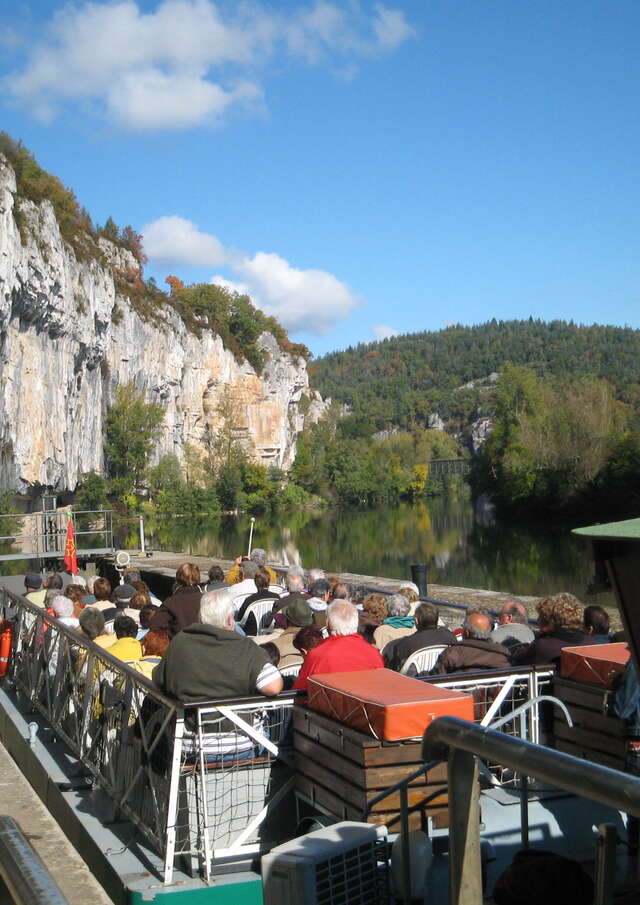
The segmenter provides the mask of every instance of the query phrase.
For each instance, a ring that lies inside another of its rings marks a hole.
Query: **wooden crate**
[[[400,781],[422,766],[421,742],[383,742],[299,704],[293,707],[294,742],[297,791],[309,801],[342,820],[362,820],[365,808],[379,793]],[[430,816],[435,826],[448,826],[448,805],[446,763],[411,782],[408,792],[410,828],[421,828]],[[400,795],[398,791],[375,805],[367,818],[370,823],[387,825],[392,832],[400,830]]]
[[[623,721],[608,714],[611,692],[604,688],[570,679],[556,677],[553,684],[553,694],[567,706],[574,725],[570,728],[561,714],[554,708],[554,727],[555,748],[578,757],[620,770],[624,770],[626,726]]]

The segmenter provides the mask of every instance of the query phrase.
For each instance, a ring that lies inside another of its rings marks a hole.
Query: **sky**
[[[25,143],[42,165],[71,187],[98,224],[110,217],[143,233],[149,262],[145,272],[160,284],[171,273],[188,282],[216,282],[245,293],[316,355],[390,335],[500,319],[537,317],[640,327],[640,3],[636,0],[308,0],[217,2],[210,0],[123,0],[70,3],[16,0],[0,10],[0,127]]]

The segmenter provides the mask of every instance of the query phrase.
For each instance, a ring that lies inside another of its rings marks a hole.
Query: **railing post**
[[[482,900],[482,891],[480,835],[479,792],[477,763],[473,754],[457,749],[451,748],[449,752],[448,773],[450,827],[449,832],[449,905],[478,905]]]
[[[605,823],[599,826],[596,842],[595,887],[594,905],[612,905],[613,901],[615,882],[616,850],[618,839],[616,829],[613,824]]]

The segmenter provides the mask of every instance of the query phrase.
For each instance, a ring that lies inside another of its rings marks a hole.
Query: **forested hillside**
[[[469,328],[458,325],[436,332],[426,332],[404,335],[326,355],[312,363],[311,380],[322,394],[349,405],[364,433],[396,425],[403,428],[426,424],[429,413],[437,411],[444,419],[463,424],[479,408],[487,407],[489,389],[462,386],[500,370],[505,363],[529,367],[538,377],[567,379],[594,377],[607,379],[616,398],[635,407],[640,403],[640,330],[608,326],[581,326],[561,321],[493,321]]]

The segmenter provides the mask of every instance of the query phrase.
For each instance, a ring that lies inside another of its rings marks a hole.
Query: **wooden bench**
[[[553,727],[556,749],[618,770],[624,770],[625,754],[625,737],[626,729],[624,721],[608,714],[611,691],[602,687],[556,676],[553,682],[553,694],[565,704],[573,720],[573,726],[569,727],[561,713],[555,707]]]

